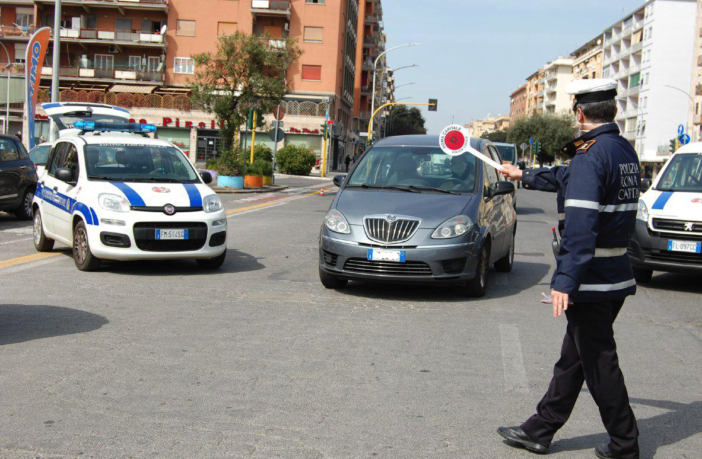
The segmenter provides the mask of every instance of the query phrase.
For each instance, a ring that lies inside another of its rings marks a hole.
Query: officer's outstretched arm
[[[571,294],[577,292],[581,280],[594,256],[599,228],[599,219],[601,204],[605,195],[604,182],[604,173],[596,163],[591,153],[575,155],[570,167],[565,199],[565,222],[562,234],[562,246],[558,261],[557,272],[553,289],[560,292]]]
[[[530,189],[551,192],[557,192],[561,187],[562,181],[568,166],[556,166],[552,168],[542,168],[530,170],[524,170],[522,177],[523,184],[526,189]]]

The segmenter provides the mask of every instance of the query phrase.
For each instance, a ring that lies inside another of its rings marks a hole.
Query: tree
[[[386,137],[401,135],[426,134],[425,121],[419,109],[415,107],[409,108],[403,105],[397,105],[389,113],[387,121],[386,132]]]
[[[492,132],[486,133],[481,136],[481,138],[486,139],[492,142],[504,143],[507,142],[507,137],[508,131],[496,131]]]
[[[541,153],[539,157],[539,162],[541,163],[553,161],[556,157],[561,152],[564,145],[575,138],[576,134],[573,117],[567,114],[561,115],[545,114],[543,115],[535,115],[518,119],[511,126],[507,135],[507,141],[519,145],[523,143],[529,144],[529,139],[538,140],[541,144]]]
[[[287,69],[302,54],[294,39],[276,39],[276,43],[283,43],[275,46],[268,45],[272,38],[269,33],[262,36],[249,35],[242,32],[236,32],[232,35],[219,37],[215,53],[206,52],[192,56],[196,67],[194,77],[190,82],[192,91],[192,100],[195,107],[215,115],[220,125],[220,134],[227,149],[232,146],[235,134],[246,120],[250,108],[258,108],[264,113],[271,113],[280,102],[288,90],[286,74]]]

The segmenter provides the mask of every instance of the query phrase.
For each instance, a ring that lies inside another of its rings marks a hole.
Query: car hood
[[[168,204],[178,207],[201,207],[203,198],[214,193],[210,188],[202,184],[161,183],[125,182],[110,182],[111,186],[107,186],[103,188],[104,193],[107,190],[115,194],[121,193],[130,203],[131,206],[138,206],[161,207]]]
[[[351,190],[346,189],[342,191],[337,203],[336,208],[343,213],[351,225],[362,225],[364,217],[372,215],[389,214],[421,218],[423,228],[434,228],[449,218],[461,214],[471,200],[475,199],[475,195],[454,195],[434,193],[415,193],[388,191]]]
[[[651,216],[656,217],[668,217],[676,219],[681,219],[702,220],[702,193],[696,192],[684,192],[680,191],[672,192],[651,189],[641,196],[641,198],[647,206]]]

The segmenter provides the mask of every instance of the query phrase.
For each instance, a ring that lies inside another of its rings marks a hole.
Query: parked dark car
[[[319,249],[319,273],[322,284],[328,288],[342,288],[351,280],[462,285],[466,294],[479,297],[486,293],[489,266],[493,264],[498,271],[509,272],[513,268],[516,213],[513,206],[514,184],[503,179],[496,170],[467,153],[452,158],[440,149],[438,136],[396,136],[379,141],[365,153],[346,178],[339,176],[333,180],[341,188],[334,200],[322,226]],[[498,161],[499,155],[494,145],[485,139],[471,139],[471,146]],[[451,164],[449,168],[435,167],[447,161]]]
[[[26,150],[19,140],[11,136],[0,135],[0,211],[13,212],[19,219],[28,220],[32,219],[32,202],[37,184],[37,176],[35,167]]]

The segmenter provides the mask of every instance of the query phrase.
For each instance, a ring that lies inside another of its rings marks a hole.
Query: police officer
[[[613,80],[589,79],[572,82],[566,91],[575,96],[573,109],[582,135],[565,146],[563,153],[573,158],[569,166],[522,171],[506,164],[503,175],[512,180],[522,180],[525,189],[556,192],[561,240],[556,268],[551,281],[551,293],[554,318],[565,312],[567,327],[560,358],[555,365],[553,378],[545,395],[536,408],[536,413],[519,427],[499,427],[498,432],[513,446],[523,447],[535,453],[546,453],[555,434],[567,421],[585,382],[599,409],[602,420],[611,442],[595,447],[595,455],[602,459],[634,459],[639,457],[638,429],[618,360],[612,325],[622,307],[626,297],[635,293],[636,285],[626,250],[634,231],[639,193],[640,167],[637,154],[628,141],[619,135],[618,125],[613,122],[617,111],[615,99],[617,83]]]

